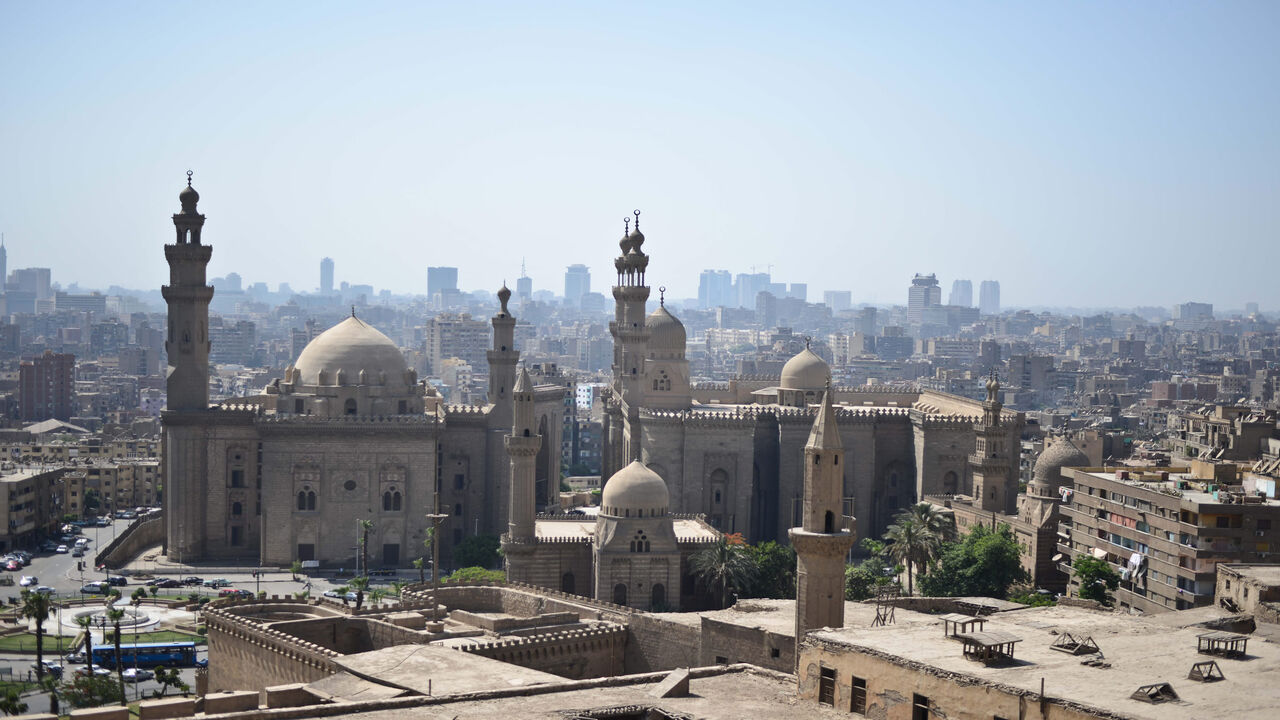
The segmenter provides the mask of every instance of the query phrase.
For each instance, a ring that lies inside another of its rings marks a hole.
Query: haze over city
[[[0,4],[0,220],[12,266],[52,266],[60,284],[155,288],[165,276],[157,245],[169,239],[163,216],[192,168],[218,249],[208,270],[312,291],[320,257],[334,257],[339,279],[400,293],[423,293],[427,265],[456,266],[466,290],[514,282],[524,259],[537,288],[558,290],[566,264],[586,263],[604,288],[625,214],[640,207],[655,263],[652,280],[677,298],[696,297],[699,269],[771,272],[776,280],[808,283],[811,295],[851,289],[853,302],[902,303],[912,274],[936,272],[944,288],[955,278],[998,279],[1008,306],[1117,307],[1203,301],[1227,308],[1280,305],[1271,270],[1280,262],[1280,154],[1277,69],[1280,7],[1273,3],[1049,4],[919,3],[906,8],[873,4],[481,4],[220,3],[213,6],[21,3]]]

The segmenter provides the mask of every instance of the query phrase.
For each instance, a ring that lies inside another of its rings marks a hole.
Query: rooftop
[[[1244,504],[1280,507],[1280,500],[1244,493],[1236,486],[1228,486],[1195,478],[1184,468],[1146,468],[1142,470],[1122,468],[1109,469],[1099,468],[1077,470],[1077,479],[1081,474],[1098,480],[1122,484],[1139,489],[1144,489],[1199,504]],[[1127,477],[1121,477],[1121,473],[1126,473]]]
[[[918,663],[947,672],[1037,695],[1044,678],[1047,697],[1133,717],[1172,720],[1211,717],[1267,717],[1280,707],[1280,647],[1251,635],[1247,655],[1238,659],[1197,653],[1197,637],[1210,631],[1202,627],[1178,627],[1141,617],[1058,606],[999,613],[988,618],[986,631],[1005,633],[1020,638],[1013,663],[989,666],[964,658],[960,642],[943,636],[943,622],[899,624],[887,627],[817,631],[813,638],[833,645],[861,649],[902,662]],[[1060,634],[1069,632],[1076,637],[1093,637],[1110,666],[1105,668],[1081,665],[1082,657],[1049,649]],[[1179,702],[1154,705],[1130,698],[1140,686],[1169,682],[1181,698]],[[1225,676],[1224,682],[1202,683],[1186,679],[1193,664],[1215,659]]]
[[[537,518],[535,525],[535,536],[540,539],[575,539],[588,540],[594,538],[597,521],[594,515],[568,515],[565,519]],[[714,541],[718,538],[716,532],[702,521],[691,518],[676,518],[673,522],[677,541]]]

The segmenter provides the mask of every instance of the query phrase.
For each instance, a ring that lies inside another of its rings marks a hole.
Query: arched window
[[[243,509],[241,502],[233,502],[231,509],[232,515],[237,517],[242,515]]]
[[[652,586],[651,595],[651,609],[656,610],[661,609],[665,604],[665,586],[661,583],[656,583]]]
[[[382,507],[383,511],[390,511],[392,504],[392,495],[390,491],[385,491],[382,496]]]
[[[308,491],[306,499],[306,510],[312,511],[316,509],[317,503],[317,494],[313,491]]]
[[[357,414],[357,404],[355,398],[347,399],[344,405],[344,414],[353,416]]]
[[[952,471],[948,471],[944,476],[942,486],[943,494],[952,495],[958,493],[958,477],[956,472]]]
[[[620,583],[614,586],[613,591],[613,602],[617,605],[627,605],[627,585]]]
[[[297,494],[297,510],[303,511],[307,509],[306,493],[300,490]]]
[[[830,511],[826,511],[824,519],[824,533],[830,534],[835,532],[834,523],[834,514]]]
[[[398,511],[402,510],[402,494],[398,491],[392,493],[392,511]]]

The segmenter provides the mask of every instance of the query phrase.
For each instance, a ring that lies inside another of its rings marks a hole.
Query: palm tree
[[[413,560],[412,563],[413,567],[419,571],[419,580],[420,584],[425,584],[425,557],[420,557]]]
[[[727,607],[730,588],[740,590],[749,584],[754,574],[754,567],[750,558],[740,545],[730,543],[723,535],[717,542],[693,554],[690,559],[690,565],[694,574],[707,583],[709,588],[718,587],[720,591],[721,607]]]
[[[35,626],[37,662],[36,670],[38,683],[43,684],[45,671],[43,647],[44,633],[44,624],[52,610],[50,598],[47,594],[26,589],[21,592],[21,601],[20,616],[34,620]],[[51,691],[50,696],[51,710],[57,715],[57,701],[56,694]]]
[[[88,614],[75,617],[76,623],[81,626],[84,634],[84,649],[86,673],[86,677],[92,677],[92,643],[91,630],[93,622],[93,617]]]
[[[920,502],[912,505],[895,517],[895,521],[899,521],[905,516],[909,516],[915,519],[924,527],[938,536],[941,542],[950,542],[956,539],[956,530],[954,516],[949,513],[944,513],[940,507],[928,502]]]
[[[113,589],[108,595],[106,601],[106,617],[113,623],[115,661],[122,706],[127,706],[126,698],[124,690],[123,670],[124,670],[121,651],[121,621],[126,613],[124,609],[116,607],[115,603],[121,598],[121,592]]]
[[[356,590],[356,610],[360,609],[364,600],[365,592],[369,587],[369,578],[365,576],[362,576],[351,579],[350,586]]]
[[[899,515],[894,525],[890,525],[884,537],[890,544],[888,550],[890,557],[897,563],[905,565],[908,577],[908,595],[913,594],[913,567],[924,568],[935,556],[941,544],[940,537],[908,513]]]

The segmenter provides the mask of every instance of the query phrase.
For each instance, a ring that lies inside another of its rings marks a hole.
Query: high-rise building
[[[699,285],[699,308],[708,309],[736,304],[736,297],[734,296],[732,275],[726,270],[720,270],[706,269],[700,274]]]
[[[458,270],[454,267],[428,267],[427,278],[427,290],[428,298],[434,302],[438,294],[448,291],[456,291],[458,287]]]
[[[334,261],[330,258],[326,257],[322,259],[320,266],[320,292],[325,295],[329,295],[333,293],[334,289]]]
[[[791,283],[788,291],[786,297],[807,302],[807,283]]]
[[[845,311],[850,309],[852,304],[851,295],[851,291],[830,291],[824,291],[824,304],[828,306],[833,313]]]
[[[999,282],[994,280],[985,280],[980,284],[979,309],[981,315],[998,315],[1000,311],[1000,289]]]
[[[970,280],[954,280],[948,301],[948,305],[967,307],[972,307],[972,284]]]
[[[51,287],[51,270],[47,268],[24,268],[14,270],[8,279],[8,290],[33,294],[35,300],[39,301],[53,298]]]
[[[914,324],[920,323],[925,309],[941,305],[941,291],[935,274],[923,275],[917,273],[913,278],[909,289],[908,308],[908,321]]]
[[[1174,319],[1178,321],[1197,322],[1212,321],[1214,317],[1213,310],[1213,305],[1210,303],[1188,302],[1174,306]]]
[[[66,421],[72,416],[75,400],[74,380],[75,356],[71,354],[57,354],[47,350],[43,355],[21,363],[19,370],[19,408],[22,420],[31,422],[55,419]]]
[[[3,293],[5,289],[3,286],[7,277],[7,251],[5,248],[4,243],[3,234],[0,234],[0,293]]]
[[[564,281],[564,294],[566,306],[579,307],[583,297],[590,292],[590,272],[588,266],[581,264],[569,265],[566,271]]]
[[[761,292],[769,292],[771,280],[769,273],[754,273],[752,274],[737,274],[735,283],[737,292],[737,307],[748,308],[756,308],[756,296]]]
[[[488,362],[486,345],[489,340],[489,325],[483,321],[473,318],[467,313],[458,314],[442,313],[431,318],[427,323],[425,330],[425,353],[432,373],[439,373],[444,360],[455,357],[463,360],[473,368],[485,368]]]

